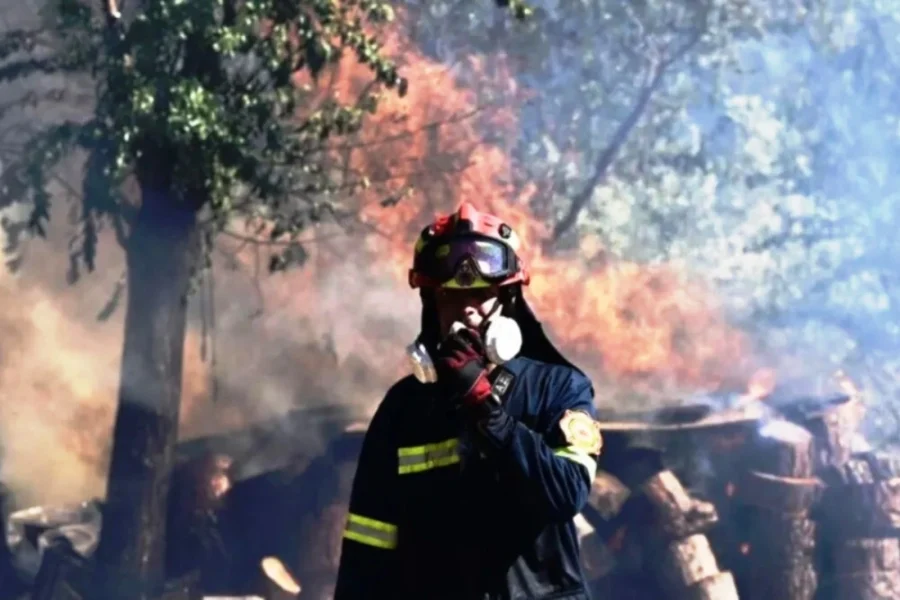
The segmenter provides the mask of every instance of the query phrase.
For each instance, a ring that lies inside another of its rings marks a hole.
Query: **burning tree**
[[[302,248],[293,242],[304,228],[328,215],[346,217],[335,198],[367,185],[362,178],[336,186],[328,161],[330,149],[326,141],[359,130],[384,93],[406,94],[408,83],[383,55],[377,35],[380,25],[393,19],[388,3],[319,1],[296,3],[268,0],[209,2],[158,1],[123,5],[106,0],[98,10],[77,0],[60,0],[51,5],[48,30],[13,30],[0,48],[0,80],[9,81],[35,72],[91,75],[96,86],[96,107],[90,118],[53,124],[30,136],[16,159],[3,174],[4,202],[30,201],[30,228],[42,235],[51,210],[46,186],[55,164],[77,148],[88,152],[73,271],[93,269],[99,228],[109,223],[126,252],[128,293],[121,379],[103,534],[96,558],[109,570],[112,590],[127,581],[128,591],[111,592],[117,597],[145,598],[156,594],[162,578],[165,506],[179,411],[187,296],[208,262],[215,235],[243,216],[254,233],[284,244],[269,266],[276,271],[303,260]],[[368,72],[369,82],[362,94],[341,102],[316,87],[324,68],[350,53]],[[50,40],[51,51],[37,60],[17,54]],[[299,85],[300,71],[310,74],[308,85]],[[512,7],[520,16],[526,12],[518,2]],[[130,183],[138,193],[126,193]]]

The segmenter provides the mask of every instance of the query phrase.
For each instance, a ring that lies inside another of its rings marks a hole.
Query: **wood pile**
[[[647,421],[606,422],[604,428],[609,453],[603,461],[616,475],[628,473],[628,461],[620,458],[636,447],[658,451],[663,468],[637,485],[625,485],[630,495],[616,514],[604,518],[592,507],[600,501],[594,496],[586,513],[597,534],[584,545],[592,555],[591,544],[603,543],[617,560],[596,582],[596,598],[735,598],[775,600],[877,600],[900,597],[900,460],[872,452],[855,452],[853,446],[863,414],[859,398],[847,396],[827,401],[801,400],[766,406],[753,417],[739,413],[689,410],[700,418]],[[654,590],[621,587],[643,579],[657,582]]]
[[[857,398],[843,397],[828,401],[804,400],[768,405],[756,413],[720,411],[694,407],[654,415],[657,419],[604,421],[605,450],[589,505],[578,519],[584,524],[583,553],[595,600],[759,600],[875,600],[900,597],[900,461],[877,453],[853,451],[863,410]],[[182,463],[187,483],[175,478],[183,510],[169,516],[178,523],[171,543],[191,548],[173,571],[174,577],[160,597],[169,600],[195,600],[200,592],[272,599],[296,597],[259,579],[262,557],[277,556],[303,589],[296,598],[329,599],[337,569],[342,528],[362,433],[355,429],[337,433],[326,451],[298,471],[281,469],[234,482],[227,495],[208,494],[209,484],[222,478],[212,445]],[[83,598],[67,588],[78,581],[82,561],[63,545],[48,549],[33,591],[35,599],[72,600]]]
[[[718,517],[712,504],[691,497],[678,479],[671,471],[664,470],[647,480],[633,497],[637,501],[644,501],[648,509],[647,516],[640,525],[644,549],[648,556],[647,564],[652,566],[651,570],[659,589],[665,590],[674,598],[696,600],[737,600],[737,593],[732,575],[721,571],[706,533],[716,522]]]

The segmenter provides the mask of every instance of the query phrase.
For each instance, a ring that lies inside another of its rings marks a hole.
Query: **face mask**
[[[493,312],[486,317],[480,328],[485,347],[486,354],[489,362],[495,365],[501,365],[516,357],[521,350],[523,342],[522,334],[517,322],[513,319],[499,314],[499,303]],[[438,380],[434,364],[426,347],[418,338],[414,343],[410,344],[406,350],[407,355],[413,375],[422,383],[434,383]],[[450,329],[454,332],[465,327],[462,323],[456,322]]]

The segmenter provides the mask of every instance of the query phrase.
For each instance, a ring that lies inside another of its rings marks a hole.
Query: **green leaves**
[[[0,82],[16,80],[38,72],[82,73],[95,79],[97,106],[91,122],[62,124],[33,135],[17,163],[7,168],[5,195],[18,198],[27,193],[33,201],[32,228],[41,235],[49,217],[48,174],[73,146],[81,146],[91,152],[78,240],[83,250],[71,269],[76,278],[81,260],[90,271],[94,259],[95,221],[99,215],[113,216],[118,232],[125,229],[117,189],[124,176],[134,172],[145,184],[171,186],[174,196],[212,213],[207,226],[219,230],[238,216],[265,214],[288,245],[272,264],[273,270],[304,262],[306,255],[295,239],[301,230],[331,212],[321,207],[337,205],[339,196],[369,187],[365,174],[335,177],[328,140],[357,133],[387,92],[405,96],[410,84],[384,52],[381,37],[384,26],[395,21],[396,13],[390,2],[319,0],[153,0],[133,20],[99,20],[82,0],[51,0],[44,16],[46,31],[16,31],[0,43]],[[354,59],[372,75],[358,98],[334,98],[324,88],[327,72],[342,60]],[[516,18],[526,18],[531,10],[521,1],[502,2]],[[50,45],[38,58],[24,54],[41,43]]]

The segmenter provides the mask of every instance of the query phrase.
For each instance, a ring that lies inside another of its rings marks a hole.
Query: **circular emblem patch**
[[[590,415],[583,411],[567,410],[560,421],[560,426],[567,444],[572,448],[594,455],[600,454],[602,447],[602,436],[600,430],[600,426]]]

